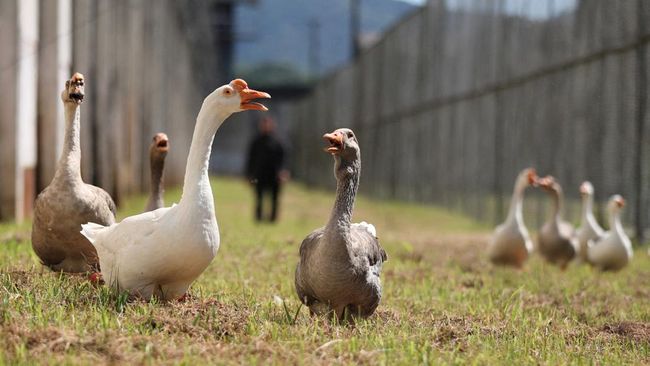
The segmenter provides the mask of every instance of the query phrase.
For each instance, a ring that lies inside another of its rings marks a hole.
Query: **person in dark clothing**
[[[249,146],[247,159],[246,172],[247,177],[251,183],[255,188],[256,196],[255,217],[257,221],[263,221],[263,201],[265,195],[271,194],[271,211],[269,219],[270,222],[275,222],[277,218],[278,208],[278,197],[280,192],[281,184],[288,178],[288,172],[284,169],[285,159],[285,148],[282,143],[275,134],[275,124],[272,118],[266,117],[261,120],[258,126],[259,131],[252,141]]]

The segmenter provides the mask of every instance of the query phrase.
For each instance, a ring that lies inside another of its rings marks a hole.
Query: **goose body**
[[[589,262],[601,270],[618,270],[626,266],[633,257],[633,252],[631,242],[629,238],[624,231],[620,219],[620,212],[625,202],[621,196],[617,195],[611,197],[608,203],[608,209],[610,224],[610,230],[605,233],[600,238],[589,241],[588,254]]]
[[[360,174],[360,153],[356,138],[350,129],[340,129],[324,136],[331,144],[327,151],[333,154],[335,161],[335,175],[337,179],[337,190],[336,199],[329,222],[306,237],[300,247],[300,259],[295,272],[295,284],[297,295],[302,302],[309,307],[312,314],[329,314],[334,313],[340,321],[348,316],[367,317],[374,313],[381,299],[382,291],[380,276],[383,263],[388,259],[380,244],[374,226],[365,222],[355,224],[351,223],[352,212]]]
[[[151,183],[150,194],[146,206],[145,211],[152,211],[164,207],[164,202],[163,195],[164,191],[163,178],[165,158],[169,150],[169,140],[166,134],[162,133],[157,133],[153,138],[150,148],[150,165]]]
[[[548,262],[559,265],[563,270],[568,264],[576,255],[578,248],[578,243],[575,231],[572,225],[562,219],[561,212],[563,201],[563,195],[561,187],[553,177],[546,177],[539,180],[539,185],[551,195],[553,201],[551,214],[538,233],[538,247],[540,253]]]
[[[588,250],[588,242],[594,240],[601,238],[604,234],[604,231],[598,223],[593,214],[593,200],[594,190],[592,184],[586,180],[580,187],[580,192],[582,199],[582,208],[581,223],[577,231],[577,236],[579,244],[578,251],[578,256],[581,262],[588,262],[588,258],[587,254]]]
[[[64,105],[66,128],[63,150],[52,182],[36,197],[32,229],[32,247],[44,265],[55,271],[74,272],[85,272],[95,270],[98,264],[97,253],[89,241],[79,233],[82,224],[91,221],[111,226],[115,221],[115,205],[109,194],[100,188],[83,182],[80,170],[81,153],[79,136],[80,132],[80,107],[83,101],[84,91],[84,76],[76,72],[67,82],[61,96]]]
[[[536,174],[534,170],[529,168],[522,171],[517,177],[511,202],[508,215],[504,223],[497,226],[488,244],[488,255],[491,261],[496,264],[509,265],[521,267],[533,249],[533,244],[523,220],[522,208],[524,191],[529,186],[535,184],[536,180]]]
[[[180,298],[185,294],[190,285],[207,267],[217,253],[220,243],[219,230],[215,215],[214,202],[208,174],[208,164],[214,135],[225,119],[233,113],[248,109],[267,110],[260,104],[251,101],[256,98],[269,98],[268,94],[249,89],[243,80],[237,79],[213,91],[204,101],[197,119],[187,163],[182,196],[179,204],[129,217],[108,227],[91,223],[84,225],[82,232],[98,250],[102,277],[107,284],[120,290],[128,291],[131,295],[147,299],[153,296],[166,300]]]

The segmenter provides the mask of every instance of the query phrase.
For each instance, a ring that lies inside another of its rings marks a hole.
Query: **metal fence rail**
[[[374,196],[436,203],[494,223],[503,218],[516,173],[524,167],[535,166],[541,174],[554,174],[563,185],[569,201],[565,210],[570,219],[578,219],[578,184],[590,179],[596,188],[596,199],[603,203],[612,193],[621,193],[629,202],[624,218],[640,234],[650,227],[650,133],[647,110],[648,56],[650,35],[645,24],[650,21],[650,2],[645,0],[604,1],[598,0],[576,1],[575,7],[559,8],[554,0],[517,2],[501,0],[465,1],[433,0],[389,31],[378,44],[362,53],[353,63],[322,80],[310,96],[291,106],[287,115],[293,129],[295,177],[309,184],[322,185],[333,183],[329,159],[318,147],[321,133],[343,125],[354,129],[361,140],[363,167],[361,190]],[[534,193],[526,204],[528,224],[538,225],[544,219],[546,198]]]

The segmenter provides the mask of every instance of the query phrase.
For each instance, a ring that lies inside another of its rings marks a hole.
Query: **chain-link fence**
[[[534,165],[540,174],[554,174],[563,185],[567,196],[566,215],[575,220],[578,215],[578,185],[584,180],[593,181],[597,200],[603,203],[612,193],[621,193],[629,201],[624,220],[638,230],[650,228],[650,162],[647,89],[650,33],[645,25],[650,19],[650,0],[602,1],[509,1],[505,0],[449,1],[432,1],[390,30],[380,42],[360,55],[358,60],[321,81],[311,95],[291,107],[288,116],[293,129],[295,177],[313,185],[333,184],[330,160],[319,147],[321,133],[343,126],[354,128],[361,142],[363,164],[361,190],[373,196],[436,203],[489,222],[499,222],[504,216],[515,176],[523,168]],[[526,220],[536,226],[544,219],[546,197],[539,193],[527,197]]]

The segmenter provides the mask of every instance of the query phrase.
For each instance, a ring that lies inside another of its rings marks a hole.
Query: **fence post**
[[[637,239],[642,242],[644,238],[643,211],[643,202],[642,195],[644,191],[642,186],[643,182],[643,136],[646,113],[647,83],[646,58],[646,47],[642,42],[636,47],[637,71],[638,75],[637,79],[637,98],[636,135],[635,158],[634,167],[635,175],[634,179],[635,185],[635,215],[634,219],[635,233]],[[637,14],[638,18],[638,37],[641,42],[645,34],[644,1],[639,1]]]

